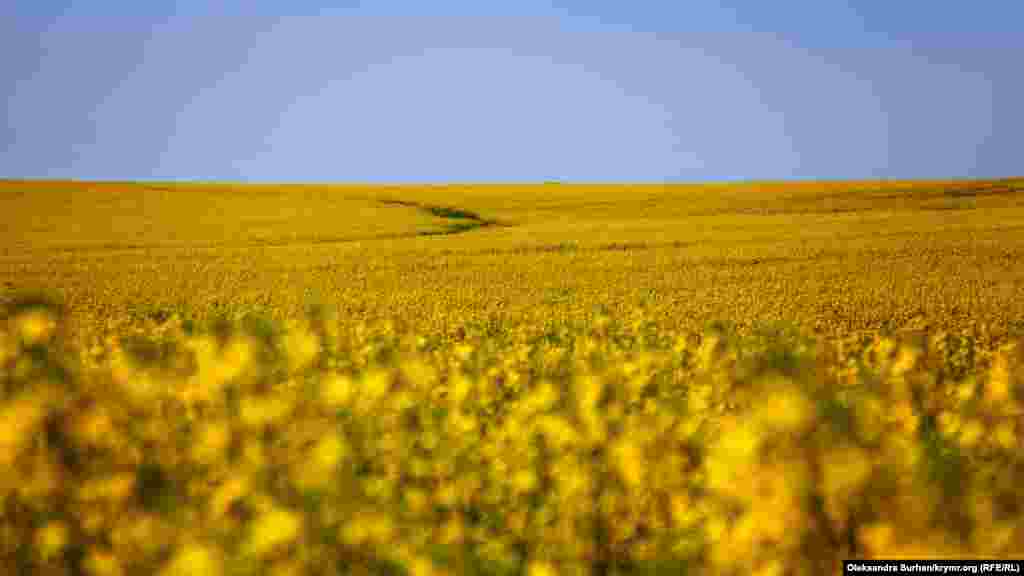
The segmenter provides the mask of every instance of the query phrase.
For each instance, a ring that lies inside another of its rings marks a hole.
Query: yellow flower
[[[627,437],[622,437],[611,448],[611,453],[614,465],[619,475],[627,486],[634,489],[639,487],[644,480],[646,464],[641,449]]]
[[[951,436],[959,431],[961,424],[959,415],[957,413],[949,411],[942,411],[937,418],[937,422],[939,430],[943,435]]]
[[[897,423],[904,430],[909,433],[916,432],[919,422],[919,418],[909,401],[903,400],[895,403],[890,420]]]
[[[380,369],[372,369],[362,374],[357,389],[359,393],[357,407],[360,412],[365,414],[373,410],[377,403],[391,390],[392,384],[392,374],[386,370]]]
[[[558,572],[552,564],[548,562],[532,562],[529,566],[527,572],[527,576],[558,576]]]
[[[408,560],[407,565],[407,569],[411,576],[433,576],[436,572],[433,563],[428,559],[420,556],[416,556]]]
[[[223,574],[224,568],[223,558],[219,552],[208,546],[193,543],[180,548],[166,567],[160,572],[161,576],[180,576],[203,575],[218,576]]]
[[[361,513],[339,529],[342,541],[353,546],[358,546],[370,543],[379,545],[388,543],[392,539],[395,529],[394,523],[387,515],[379,513]]]
[[[984,434],[985,430],[983,424],[978,420],[972,419],[967,421],[960,431],[960,444],[965,447],[969,448],[975,446]]]
[[[281,398],[263,398],[248,394],[241,399],[239,407],[241,421],[247,428],[256,429],[279,423],[291,410],[290,403]]]
[[[560,393],[553,383],[547,380],[543,380],[533,390],[526,399],[530,411],[545,411],[554,407],[560,399]]]
[[[197,371],[194,378],[199,381],[204,381],[216,379],[217,368],[219,364],[218,351],[218,346],[215,338],[211,336],[200,336],[188,339],[185,344],[185,348],[192,351],[197,367]]]
[[[460,343],[455,346],[453,351],[455,356],[460,360],[464,362],[468,360],[473,352],[473,347],[468,344]]]
[[[218,519],[227,513],[233,503],[249,494],[252,489],[247,476],[234,476],[229,478],[226,482],[216,489],[210,501],[210,514],[214,519]]]
[[[478,424],[476,418],[462,410],[456,410],[449,413],[446,422],[446,430],[454,437],[461,437],[476,430]]]
[[[863,545],[869,557],[873,557],[884,553],[894,541],[896,531],[894,526],[890,523],[877,523],[861,527],[858,534],[858,539]]]
[[[250,437],[243,441],[242,450],[242,461],[248,466],[247,470],[258,470],[264,468],[266,464],[266,456],[263,444],[258,438]]]
[[[872,462],[862,449],[847,447],[827,451],[823,456],[823,479],[822,486],[826,498],[844,498],[863,484],[871,474],[872,468]]]
[[[405,500],[410,511],[416,515],[421,515],[425,513],[429,510],[430,502],[429,496],[421,489],[413,488],[408,490],[404,491]]]
[[[537,477],[531,468],[524,468],[519,470],[512,476],[511,483],[513,489],[520,493],[526,493],[534,489],[537,485]]]
[[[796,431],[804,428],[813,421],[815,413],[815,407],[807,397],[792,385],[786,384],[781,390],[777,390],[772,387],[768,397],[758,405],[756,416],[757,421],[767,429],[781,431]]]
[[[997,353],[993,359],[989,374],[989,381],[985,391],[986,393],[986,400],[993,404],[1001,404],[1011,399],[1011,376],[1009,364],[1005,353]]]
[[[284,338],[284,347],[287,357],[290,370],[294,373],[303,370],[311,365],[316,359],[320,352],[320,342],[319,338],[315,333],[301,329],[296,329],[288,332]]]
[[[403,362],[401,366],[401,372],[416,390],[427,390],[433,387],[437,380],[437,371],[430,365],[419,359],[414,359]]]
[[[250,555],[261,557],[281,547],[286,546],[294,542],[299,538],[302,528],[302,517],[295,512],[275,507],[261,514],[257,519],[251,531],[248,543],[248,550]]]
[[[538,422],[538,426],[547,441],[554,449],[558,450],[573,446],[578,442],[579,438],[576,430],[565,418],[559,416],[549,415],[541,418]]]
[[[445,522],[441,528],[439,536],[439,542],[443,545],[457,545],[462,543],[465,537],[465,528],[457,516],[453,516]]]
[[[106,501],[119,503],[127,501],[134,494],[135,490],[136,479],[134,473],[120,473],[103,479],[101,486],[101,492],[102,496]]]
[[[62,521],[51,521],[37,531],[36,536],[35,543],[37,550],[44,560],[49,560],[60,554],[68,544],[69,536],[68,526]]]
[[[461,406],[468,396],[473,387],[473,381],[463,374],[459,373],[452,376],[449,385],[449,401],[454,406]]]
[[[86,572],[92,575],[99,576],[119,576],[124,573],[120,563],[114,555],[106,551],[93,550],[86,556],[85,562]]]
[[[36,308],[29,310],[18,315],[15,320],[15,324],[18,332],[23,342],[29,346],[46,342],[52,337],[56,330],[57,324],[56,316],[51,312],[45,309]]]
[[[960,403],[964,403],[970,400],[975,395],[975,383],[973,379],[969,379],[956,386],[956,395],[957,399]]]
[[[235,336],[228,344],[218,364],[218,371],[217,380],[221,382],[228,382],[236,378],[243,373],[253,360],[255,346],[252,340],[248,337]]]
[[[672,520],[676,528],[686,528],[692,525],[696,520],[699,512],[689,499],[688,495],[684,492],[676,492],[670,496],[669,505]]]
[[[777,559],[773,559],[757,569],[754,573],[757,576],[782,576],[785,572],[785,568],[783,562]]]
[[[337,433],[331,432],[322,437],[318,442],[313,452],[311,461],[319,470],[334,470],[337,466],[347,454],[346,446]]]
[[[308,459],[297,462],[294,470],[296,482],[300,489],[312,488],[317,489],[322,489],[331,485],[337,465],[346,457],[347,449],[345,444],[337,433],[330,432],[326,434],[316,443],[311,452]]]
[[[995,438],[998,445],[1006,450],[1014,450],[1017,446],[1017,438],[1014,429],[1014,421],[1006,420],[997,425],[995,432]]]
[[[0,365],[6,365],[8,361],[18,354],[18,346],[14,341],[14,337],[0,326]]]
[[[899,353],[891,369],[892,375],[898,378],[903,376],[908,372],[912,370],[916,365],[921,353],[918,349],[905,345],[900,348]]]
[[[320,394],[322,403],[329,408],[334,409],[342,408],[348,406],[354,390],[354,383],[349,376],[337,373],[328,375],[321,383]]]
[[[0,467],[5,469],[11,466],[26,441],[42,421],[45,416],[45,411],[42,402],[36,397],[31,396],[20,398],[4,406],[0,411]]]
[[[305,566],[299,560],[285,560],[287,561],[276,562],[270,566],[269,574],[273,576],[302,576],[306,574]]]
[[[192,456],[195,461],[204,464],[210,464],[222,457],[231,440],[231,430],[229,424],[224,421],[216,421],[202,423],[196,440],[191,449]]]
[[[588,373],[574,379],[577,410],[579,416],[586,417],[590,415],[599,402],[604,390],[604,384],[603,380],[595,375]]]
[[[709,371],[717,360],[721,357],[724,347],[722,339],[716,335],[706,335],[702,340],[696,353],[697,366],[700,371]]]

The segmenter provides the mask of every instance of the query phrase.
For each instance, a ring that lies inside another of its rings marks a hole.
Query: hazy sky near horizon
[[[609,0],[546,2],[398,1],[323,3],[308,1],[67,2],[38,0],[0,6],[0,95],[5,101],[5,120],[0,129],[0,178],[40,178],[354,182],[697,181],[746,179],[992,177],[1023,175],[1024,95],[1024,1],[955,2],[871,0],[613,2]]]

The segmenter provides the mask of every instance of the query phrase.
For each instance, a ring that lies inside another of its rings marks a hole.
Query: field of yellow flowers
[[[1,182],[0,194],[13,224],[0,233],[3,315],[0,324],[0,572],[52,574],[834,574],[843,558],[1024,558],[1024,263],[1024,180],[990,182],[820,183],[693,186],[544,186],[322,187]]]

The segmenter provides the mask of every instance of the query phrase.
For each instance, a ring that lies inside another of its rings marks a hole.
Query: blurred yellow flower
[[[258,516],[250,532],[247,549],[249,554],[258,557],[262,557],[279,548],[295,542],[300,536],[302,528],[302,517],[297,513],[284,509],[275,507]]]
[[[224,561],[220,552],[209,546],[192,543],[180,548],[170,561],[160,573],[161,576],[182,576],[203,575],[218,576],[224,573]]]
[[[335,472],[338,466],[346,456],[348,452],[347,446],[339,435],[335,432],[328,432],[317,441],[310,453],[308,458],[296,462],[294,471],[297,484],[300,489],[322,489],[330,486],[335,479]]]
[[[413,515],[421,515],[429,511],[430,501],[430,497],[421,489],[414,488],[403,491],[406,504]]]
[[[689,528],[699,520],[700,510],[691,501],[685,490],[671,494],[669,498],[669,502],[671,518],[673,523],[676,528],[681,529]]]
[[[511,485],[519,494],[530,492],[537,486],[538,482],[537,476],[531,468],[522,468],[513,474],[511,481]]]
[[[3,326],[0,326],[0,365],[7,365],[7,362],[18,354],[18,345],[14,340],[14,336],[8,333]]]
[[[433,563],[427,558],[420,556],[416,556],[406,561],[406,568],[411,576],[434,576],[436,573]]]
[[[460,343],[455,346],[453,350],[454,355],[460,360],[464,362],[469,359],[473,352],[473,348],[470,344]]]
[[[45,410],[42,402],[37,396],[24,396],[9,403],[0,410],[0,467],[5,469],[11,466],[26,442],[45,417]]]
[[[910,434],[914,433],[918,427],[920,419],[909,400],[902,400],[895,402],[890,417],[890,421],[897,423],[904,432]]]
[[[789,432],[801,430],[813,422],[815,414],[815,407],[807,396],[791,384],[783,384],[780,390],[772,385],[768,397],[758,403],[755,417],[759,424],[768,430]]]
[[[289,367],[292,373],[302,371],[311,365],[316,359],[320,352],[320,339],[314,332],[298,328],[288,331],[283,338],[283,345],[287,356]]]
[[[922,354],[920,350],[914,347],[905,345],[900,347],[898,355],[891,368],[891,372],[894,377],[900,378],[910,371],[916,366],[918,361]]]
[[[604,391],[604,383],[602,379],[596,375],[590,373],[586,373],[573,380],[575,391],[577,413],[582,417],[589,416],[599,402]]]
[[[241,398],[239,406],[239,414],[242,424],[251,429],[257,429],[277,424],[290,412],[292,407],[289,402],[279,397],[261,397],[249,394]]]
[[[262,469],[266,466],[266,456],[264,447],[262,441],[257,437],[250,436],[243,441],[242,448],[242,460],[249,471],[256,471]]]
[[[610,451],[614,466],[620,477],[627,486],[634,489],[638,488],[644,481],[646,465],[641,449],[628,437],[622,437],[611,446]]]
[[[1011,400],[1011,393],[1012,377],[1009,364],[1006,353],[996,353],[989,372],[989,379],[985,391],[986,400],[992,404],[1001,404]]]
[[[564,417],[553,415],[545,415],[538,420],[538,428],[551,447],[557,450],[568,448],[573,446],[579,441],[579,436],[575,427]]]
[[[765,563],[754,571],[754,576],[781,576],[786,573],[784,563],[778,559],[774,559]]]
[[[541,380],[530,393],[525,400],[528,406],[529,411],[533,412],[538,411],[542,412],[549,410],[555,406],[560,398],[560,391],[550,380]]]
[[[946,436],[951,436],[959,431],[961,425],[960,416],[955,412],[944,410],[937,416],[937,423],[939,431]]]
[[[552,563],[545,562],[532,562],[527,569],[527,576],[558,576],[558,572]]]
[[[46,309],[34,308],[19,314],[14,320],[17,331],[22,341],[28,346],[45,343],[50,340],[57,328],[57,319],[55,314]]]
[[[337,409],[347,407],[354,392],[354,383],[348,375],[333,373],[327,376],[321,381],[320,394],[321,400],[326,407],[333,409]]]
[[[437,382],[438,377],[437,372],[432,366],[422,360],[414,357],[413,359],[403,362],[400,369],[405,378],[411,383],[414,389],[421,390],[428,390],[434,386]]]
[[[227,344],[217,365],[218,372],[216,379],[220,382],[228,382],[235,379],[245,371],[253,360],[255,353],[255,345],[251,338],[244,336],[235,336]]]
[[[359,546],[367,544],[380,545],[388,543],[391,539],[396,529],[393,521],[386,514],[374,512],[364,512],[357,515],[339,529],[341,541],[353,546]]]
[[[858,540],[863,545],[868,557],[875,557],[884,553],[888,550],[895,538],[896,530],[894,526],[890,523],[885,522],[866,525],[861,527],[858,532]]]
[[[214,492],[209,504],[209,511],[212,518],[218,519],[224,516],[230,508],[234,502],[247,496],[251,490],[251,486],[247,476],[239,475],[229,477],[220,487],[218,487]]]
[[[995,440],[998,445],[1005,450],[1010,451],[1017,449],[1017,436],[1015,432],[1015,425],[1013,421],[1009,420],[1001,421],[996,427],[995,432]]]
[[[270,564],[268,574],[272,576],[303,576],[307,573],[305,565],[300,560],[284,560]]]
[[[381,400],[391,391],[392,385],[392,376],[391,372],[383,369],[375,368],[363,373],[359,379],[358,385],[356,387],[358,394],[356,401],[356,407],[361,414],[366,414],[373,410],[377,403]]]
[[[44,561],[48,561],[61,553],[67,545],[69,540],[69,530],[67,524],[62,521],[50,521],[37,531],[35,541],[35,545],[38,552]]]
[[[826,499],[846,499],[851,492],[861,487],[871,474],[873,467],[871,459],[863,450],[853,447],[839,447],[824,452],[822,456],[822,488]]]
[[[713,367],[714,363],[720,358],[724,349],[724,344],[722,340],[719,336],[711,334],[703,337],[696,353],[697,368],[702,371],[710,371]]]
[[[465,401],[473,387],[473,381],[468,377],[461,373],[455,373],[450,379],[448,384],[449,392],[449,401],[454,406],[461,406]]]
[[[318,441],[312,455],[311,462],[314,466],[321,470],[334,470],[347,454],[347,448],[341,437],[336,432],[329,432]]]
[[[979,441],[985,433],[985,429],[983,423],[976,419],[969,419],[959,431],[959,443],[965,447],[974,447]]]
[[[231,441],[231,427],[226,421],[205,422],[199,425],[199,430],[191,451],[192,457],[196,462],[208,465],[213,463],[223,456]]]
[[[87,574],[98,576],[121,576],[124,572],[120,562],[113,554],[107,551],[102,551],[93,549],[87,555],[84,563]]]
[[[969,378],[956,386],[956,399],[962,404],[972,399],[975,394],[975,387],[976,383],[973,378]]]

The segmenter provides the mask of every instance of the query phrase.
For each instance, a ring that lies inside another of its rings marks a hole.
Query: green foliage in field
[[[37,297],[12,303],[0,329],[0,499],[0,567],[6,573],[175,574],[469,574],[817,574],[833,572],[845,557],[1019,557],[1023,552],[1024,341],[989,349],[966,336],[934,332],[911,335],[858,334],[822,341],[785,324],[759,325],[746,337],[724,322],[697,333],[662,329],[640,308],[624,319],[596,311],[584,322],[537,324],[464,323],[448,334],[425,333],[397,319],[377,323],[347,322],[324,307],[281,325],[251,314],[237,321],[210,319],[186,331],[177,312],[82,350],[69,339],[58,308]]]

